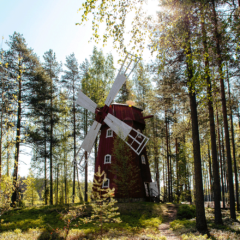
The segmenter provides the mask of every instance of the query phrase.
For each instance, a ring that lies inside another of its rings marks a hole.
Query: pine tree
[[[38,59],[34,53],[32,49],[28,48],[25,40],[21,34],[14,32],[10,39],[7,43],[10,49],[5,54],[8,65],[8,71],[11,78],[15,80],[18,85],[17,86],[16,100],[17,104],[17,113],[16,130],[15,151],[15,155],[13,179],[16,182],[18,178],[18,168],[20,148],[20,144],[24,142],[23,138],[24,132],[23,128],[22,117],[26,112],[28,108],[29,101],[28,97],[31,92],[28,85],[31,80],[31,76],[35,70],[40,64]],[[12,203],[16,202],[17,198],[17,194],[16,189],[12,196]]]
[[[45,52],[43,56],[44,60],[43,66],[51,81],[50,92],[51,92],[50,105],[50,154],[49,152],[50,166],[50,204],[53,205],[53,148],[56,144],[57,140],[54,136],[53,129],[54,129],[54,125],[58,122],[57,115],[58,110],[54,105],[54,101],[56,97],[58,76],[60,72],[61,68],[61,65],[57,62],[55,53],[50,49],[49,51]]]
[[[76,157],[76,131],[77,133],[76,124],[76,109],[75,102],[77,90],[79,89],[80,81],[79,71],[78,67],[78,63],[75,57],[74,53],[66,57],[66,63],[65,65],[68,69],[63,72],[65,73],[62,77],[62,81],[69,91],[70,93],[69,98],[72,98],[72,102],[73,124],[73,141],[74,139],[73,147],[74,155],[73,153],[73,158],[75,161]],[[73,166],[73,196],[72,201],[74,204],[75,188],[75,172],[76,174],[75,163]]]
[[[106,175],[104,171],[102,173],[99,165],[98,170],[99,171],[94,174],[94,178],[92,192],[92,200],[93,202],[91,203],[92,209],[92,214],[90,218],[91,219],[85,219],[86,222],[90,220],[92,222],[97,226],[101,228],[101,237],[104,224],[107,223],[113,222],[120,223],[121,219],[117,217],[120,213],[117,212],[118,208],[113,206],[118,202],[112,197],[114,197],[114,193],[115,189],[105,188],[101,188],[105,180],[106,182]]]
[[[117,177],[113,179],[114,184],[116,184],[118,191],[118,193],[122,196],[127,199],[131,198],[138,190],[136,188],[137,184],[137,179],[140,169],[138,169],[134,166],[131,164],[135,161],[133,161],[133,157],[130,148],[126,146],[126,144],[120,137],[116,136],[114,139],[113,148],[113,164],[111,164],[111,167],[110,172],[116,176]]]
[[[34,75],[32,76],[30,84],[29,84],[32,90],[32,94],[29,96],[29,100],[30,110],[28,114],[28,118],[30,119],[27,130],[28,137],[27,138],[27,142],[31,145],[34,150],[34,156],[32,159],[32,164],[37,165],[36,169],[40,172],[43,170],[41,166],[43,162],[44,168],[44,185],[45,193],[47,190],[47,157],[49,156],[49,152],[47,148],[47,145],[49,141],[49,136],[50,118],[49,114],[50,110],[50,105],[49,101],[51,97],[51,91],[50,93],[51,86],[51,82],[49,77],[46,73],[42,67],[39,67]],[[47,194],[45,194],[45,204],[47,204]]]

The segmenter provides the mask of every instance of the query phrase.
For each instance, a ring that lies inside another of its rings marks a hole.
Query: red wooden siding
[[[113,145],[113,141],[117,134],[113,133],[113,137],[106,137],[107,131],[109,128],[106,124],[102,124],[101,131],[97,159],[95,167],[95,172],[99,171],[98,170],[98,166],[100,165],[101,169],[105,171],[109,180],[110,178],[110,188],[115,187],[115,195],[117,199],[123,197],[118,192],[118,188],[114,185],[113,180],[117,176],[115,176],[109,171],[111,167],[114,163],[114,159],[112,155]],[[132,194],[131,198],[146,198],[146,194],[144,184],[144,182],[151,182],[151,176],[145,147],[139,156],[132,150],[131,150],[133,158],[132,165],[138,169],[140,169],[139,173],[137,177],[137,183],[135,188],[139,191]],[[128,105],[120,104],[112,104],[110,107],[109,112],[135,129],[139,129],[143,131],[145,127],[145,123],[143,119],[140,119],[143,117],[141,109],[134,107],[129,107]],[[106,154],[111,154],[111,164],[104,164],[104,158]],[[142,164],[141,159],[142,154],[145,156],[146,164]],[[126,147],[130,147],[127,145],[126,143]]]

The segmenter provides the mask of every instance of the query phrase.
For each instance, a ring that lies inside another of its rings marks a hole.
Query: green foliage
[[[113,151],[114,163],[111,167],[110,172],[116,176],[118,176],[112,180],[117,185],[118,189],[118,193],[121,194],[122,197],[126,198],[130,198],[138,191],[136,188],[137,184],[137,178],[139,171],[139,169],[135,168],[137,167],[132,165],[133,161],[133,157],[131,153],[131,150],[126,144],[120,137],[116,136],[114,139],[113,147]]]
[[[207,234],[203,235],[201,235],[197,236],[191,233],[187,234],[183,234],[181,237],[182,240],[204,240],[208,239],[211,240],[211,238],[208,238]]]
[[[106,175],[104,171],[102,173],[99,165],[98,170],[99,171],[94,174],[94,178],[92,194],[92,203],[90,204],[92,208],[92,213],[90,218],[87,218],[83,219],[84,224],[85,223],[94,222],[92,223],[101,229],[101,236],[104,223],[120,223],[121,219],[117,216],[121,213],[117,212],[118,208],[113,206],[118,202],[114,199],[113,198],[115,189],[105,188],[103,190],[102,186],[104,182],[106,179]]]
[[[190,220],[182,219],[184,220],[175,220],[171,222],[170,223],[170,227],[174,230],[178,230],[184,228],[194,228],[196,223],[194,219],[194,221]]]
[[[26,203],[29,205],[34,206],[32,205],[37,204],[38,199],[39,201],[39,196],[37,191],[36,188],[36,179],[34,177],[32,170],[31,171],[30,169],[29,174],[26,180],[23,180],[23,181],[26,185],[26,189],[24,193],[24,198]]]
[[[110,54],[104,57],[103,51],[98,49],[94,46],[93,52],[91,56],[90,61],[86,60],[80,66],[82,91],[92,100],[100,107],[103,107],[113,82],[114,78],[114,73],[115,69],[113,63],[113,56]]]
[[[2,175],[0,181],[0,187],[1,191],[0,192],[0,215],[2,215],[2,214],[10,209],[11,197],[12,194],[14,190],[13,181],[11,177],[4,175]]]
[[[178,219],[190,219],[196,217],[196,207],[197,206],[193,205],[183,204],[185,205],[180,205],[178,209],[177,216]]]

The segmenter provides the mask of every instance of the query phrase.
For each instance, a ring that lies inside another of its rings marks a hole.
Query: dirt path
[[[177,213],[177,207],[173,204],[167,204],[167,208],[168,208],[167,212],[164,217],[164,223],[162,223],[159,227],[159,229],[161,233],[161,235],[165,236],[167,239],[168,240],[178,240],[182,239],[178,236],[176,236],[174,232],[170,230],[170,222],[176,219]]]

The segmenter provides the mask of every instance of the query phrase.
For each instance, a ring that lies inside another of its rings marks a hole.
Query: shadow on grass
[[[65,225],[64,221],[60,219],[60,215],[59,213],[68,209],[68,205],[58,206],[42,206],[38,207],[26,208],[16,210],[12,210],[6,213],[0,217],[0,221],[3,221],[0,225],[0,232],[17,229],[21,229],[22,231],[26,231],[31,228],[39,228],[43,229],[43,232],[39,238],[40,239],[50,239],[43,237],[47,236],[57,228],[59,229],[63,229]],[[163,219],[162,215],[164,214],[165,209],[167,209],[165,204],[153,203],[139,202],[141,203],[118,203],[115,205],[119,207],[120,217],[123,222],[119,224],[115,223],[108,223],[104,224],[106,229],[115,228],[120,229],[124,229],[132,231],[132,229],[149,228],[156,228],[162,223]],[[73,220],[71,229],[80,229],[93,232],[96,232],[97,228],[93,223],[84,224],[77,227],[73,226],[77,223],[78,219],[77,218],[75,222]],[[81,204],[75,204],[70,206],[70,210],[77,207]],[[53,238],[53,234],[51,239],[61,239],[58,234],[55,238]],[[91,210],[89,206],[87,215],[89,215]]]

